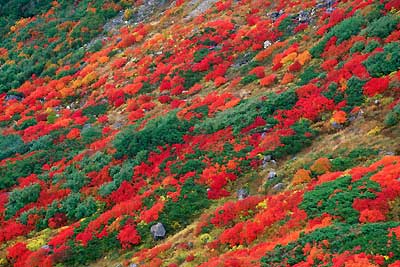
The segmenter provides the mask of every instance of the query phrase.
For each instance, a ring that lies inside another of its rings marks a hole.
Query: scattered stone
[[[273,190],[278,191],[282,190],[286,187],[285,186],[283,183],[279,183],[275,185],[272,187]]]
[[[263,140],[266,136],[266,132],[264,132],[266,131],[262,132],[261,137]]]
[[[248,197],[249,195],[249,193],[247,189],[242,188],[237,191],[237,196],[238,200],[242,200]]]
[[[44,245],[40,248],[46,250],[50,250],[53,248],[49,245]]]
[[[19,95],[10,94],[12,95],[7,95],[5,99],[7,101],[15,100],[20,101],[24,100],[23,99],[23,97]]]
[[[87,129],[92,127],[93,126],[89,123],[88,123],[84,124],[84,125],[82,129]]]
[[[284,14],[284,11],[282,10],[278,10],[280,11],[273,12],[270,14],[270,18],[274,21],[276,21],[280,16]]]
[[[273,170],[271,170],[268,175],[268,178],[269,180],[274,178],[277,177],[277,173]]]
[[[334,129],[341,129],[342,127],[342,125],[334,121],[331,123],[331,124]]]
[[[120,263],[119,263],[114,266],[116,267],[122,267],[124,266]]]
[[[301,11],[300,11],[297,16],[297,21],[300,23],[306,23],[310,22],[312,18],[311,15],[311,11],[305,10]]]
[[[150,229],[150,231],[154,239],[154,240],[163,239],[165,237],[166,233],[165,227],[164,227],[162,223],[158,222],[157,224],[153,225]]]
[[[335,1],[333,0],[324,0],[320,1],[318,4],[317,2],[316,8],[326,8],[328,9],[333,7]]]
[[[265,49],[272,45],[272,43],[268,40],[266,40],[263,45],[264,49]]]
[[[138,265],[134,263],[131,263],[131,265],[130,263],[128,267],[138,267]]]
[[[247,52],[242,55],[238,56],[236,60],[235,61],[232,66],[235,68],[238,68],[244,65],[249,63],[253,58],[254,55],[252,53],[248,52]]]

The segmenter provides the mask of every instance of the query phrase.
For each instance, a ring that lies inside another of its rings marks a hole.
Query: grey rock
[[[275,185],[272,187],[273,190],[278,191],[282,190],[286,187],[285,186],[283,183],[279,183]]]
[[[7,101],[15,100],[20,101],[24,100],[23,99],[23,98],[22,96],[11,94],[13,95],[7,95],[5,99]]]
[[[242,188],[238,190],[237,193],[238,200],[242,200],[249,196],[249,193],[247,189]]]
[[[278,10],[280,11],[273,12],[269,15],[272,20],[275,21],[282,15],[284,14],[284,11],[282,10]]]
[[[153,225],[150,229],[150,231],[152,235],[155,240],[164,238],[166,234],[166,232],[165,228],[162,223],[158,222],[157,224]]]
[[[265,49],[272,45],[272,43],[268,40],[266,40],[263,45],[264,49]]]
[[[271,170],[268,175],[268,179],[272,179],[276,177],[277,177],[277,173],[273,170]]]

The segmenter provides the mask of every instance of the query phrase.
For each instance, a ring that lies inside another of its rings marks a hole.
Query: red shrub
[[[300,70],[302,67],[302,65],[297,61],[296,61],[288,67],[288,70],[292,72],[296,72]]]
[[[276,79],[276,75],[274,74],[270,74],[272,75],[267,76],[264,78],[260,80],[260,85],[264,86],[268,86],[273,84],[274,83]]]
[[[383,77],[379,78],[373,78],[366,83],[363,87],[364,91],[364,94],[370,97],[377,95],[375,94],[380,94],[382,93],[388,88],[389,84],[389,77]]]
[[[254,68],[249,72],[249,74],[253,74],[257,76],[260,79],[265,77],[265,67],[263,66],[259,66]]]
[[[124,248],[124,249],[132,247],[132,245],[140,244],[141,238],[136,229],[134,225],[128,224],[126,225],[125,225],[119,233],[117,237],[121,244],[122,248]]]
[[[378,210],[374,209],[373,210],[365,209],[367,210],[363,210],[360,214],[360,218],[359,219],[361,223],[365,223],[369,222],[373,223],[374,222],[383,221],[385,220],[385,216]]]

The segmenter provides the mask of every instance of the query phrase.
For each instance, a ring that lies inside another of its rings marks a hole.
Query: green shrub
[[[323,92],[322,94],[326,97],[330,99],[334,100],[335,104],[337,104],[342,101],[344,100],[344,93],[339,90],[338,89],[338,85],[336,82],[332,82],[328,87],[328,91]]]
[[[8,163],[4,166],[0,166],[0,190],[10,187],[16,184],[16,180],[20,177],[25,177],[31,174],[39,174],[43,172],[42,168],[43,164],[47,163],[53,159],[52,157],[56,157],[58,155],[50,154],[47,152],[38,152],[31,156],[22,160],[19,160],[13,163]]]
[[[26,205],[33,202],[34,202],[38,200],[41,189],[41,188],[39,184],[35,184],[28,186],[21,189],[16,189],[9,193],[8,203],[6,205],[5,218],[8,219],[12,217],[22,208]]]
[[[365,47],[364,51],[362,52],[367,53],[369,53],[373,51],[375,49],[380,45],[378,41],[374,40],[370,40]]]
[[[96,117],[103,114],[107,111],[108,105],[106,102],[105,104],[101,104],[93,106],[89,106],[83,109],[82,113],[86,116],[96,116]]]
[[[102,137],[102,130],[100,127],[91,125],[87,127],[84,127],[81,132],[82,141],[86,144],[88,144]]]
[[[281,142],[284,146],[277,147],[274,151],[271,151],[271,153],[274,157],[279,158],[288,155],[293,155],[299,152],[304,148],[310,145],[312,138],[316,133],[316,131],[310,128],[311,122],[305,119],[295,123],[291,128],[295,131],[295,134],[291,136],[287,136],[281,137]],[[308,132],[311,136],[307,137],[306,135]]]
[[[303,200],[299,207],[307,212],[308,218],[314,218],[322,216],[324,213],[337,216],[348,223],[358,223],[359,212],[351,207],[355,198],[375,198],[374,192],[380,191],[380,187],[378,183],[371,181],[368,176],[368,175],[353,183],[352,182],[352,177],[350,176],[339,177],[333,181],[327,182],[317,186],[311,191],[305,193]]]
[[[328,250],[329,254],[336,255],[357,250],[357,253],[364,252],[371,255],[387,255],[391,253],[396,256],[390,258],[386,263],[388,264],[400,259],[400,242],[396,237],[389,234],[391,228],[394,228],[400,225],[398,222],[387,222],[383,223],[373,223],[362,225],[336,224],[307,233],[302,233],[298,239],[284,246],[278,245],[272,250],[267,252],[266,256],[261,259],[261,267],[276,267],[281,266],[282,261],[291,266],[301,262],[306,262],[308,254],[304,252],[304,247],[308,244],[312,244],[317,247],[322,247],[323,242],[327,242],[329,246]],[[333,260],[337,257],[332,257],[324,260],[324,266],[334,266]]]
[[[372,77],[380,77],[389,74],[394,71],[398,70],[400,67],[400,42],[392,42],[384,45],[384,51],[372,55],[367,59],[363,63]]]
[[[74,192],[76,193],[71,193],[57,205],[57,208],[55,212],[60,212],[65,213],[70,220],[78,220],[89,216],[93,214],[97,211],[97,205],[95,200],[91,197],[84,199],[80,193]]]
[[[148,122],[146,126],[142,130],[138,131],[131,126],[119,133],[116,137],[113,143],[115,148],[117,149],[116,156],[118,159],[124,156],[135,157],[142,151],[146,157],[148,152],[153,150],[158,146],[164,146],[162,145],[181,143],[183,142],[183,135],[186,134],[191,125],[188,121],[180,120],[176,117],[176,111],[168,113],[165,117],[159,117]]]
[[[199,159],[190,159],[185,162],[186,163],[179,162],[171,166],[171,172],[174,174],[179,175],[183,175],[189,172],[193,171],[198,172],[198,173],[202,171],[206,165],[204,162]]]
[[[24,153],[29,147],[25,145],[23,141],[19,135],[1,135],[0,138],[0,160],[2,160],[11,156],[17,153]]]
[[[201,81],[206,74],[206,72],[195,72],[191,70],[186,70],[188,71],[182,71],[180,72],[180,76],[185,79],[184,84],[184,88],[187,90],[191,88],[192,86]]]
[[[384,122],[385,125],[389,127],[393,126],[399,123],[400,121],[400,104],[397,104],[386,116]]]
[[[37,120],[35,118],[32,118],[28,119],[24,121],[19,125],[14,126],[14,129],[18,131],[24,130],[29,127],[32,126],[36,125],[37,124]]]
[[[363,88],[362,88],[365,83],[365,81],[361,80],[355,76],[353,76],[348,80],[347,84],[347,88],[345,92],[346,105],[347,106],[343,108],[344,111],[349,112],[356,106],[357,106],[361,105],[364,101],[365,98],[363,92]]]
[[[83,186],[87,184],[89,180],[88,179],[85,175],[85,174],[78,170],[74,167],[70,165],[65,170],[63,174],[63,177],[65,177],[65,182],[63,185],[64,188],[69,188],[74,192],[79,192],[79,191]]]
[[[201,61],[209,54],[210,50],[207,48],[203,48],[198,50],[194,53],[194,62],[197,63]]]
[[[365,31],[366,36],[370,37],[374,37],[385,38],[393,32],[396,28],[399,21],[394,15],[390,14],[387,15],[382,17],[381,17],[369,24]]]
[[[250,74],[252,75],[248,75],[242,78],[241,82],[244,86],[245,85],[249,84],[257,80],[259,78],[254,74]]]
[[[202,185],[196,184],[193,179],[188,179],[182,187],[180,195],[177,201],[175,202],[170,199],[166,202],[163,212],[160,216],[160,221],[165,225],[167,232],[172,232],[184,227],[191,223],[194,217],[202,212],[202,210],[209,207],[210,201],[207,196],[207,192],[206,188]]]
[[[339,44],[353,36],[358,34],[361,30],[361,29],[365,22],[363,17],[359,15],[356,15],[351,17],[344,20],[333,27],[326,36],[327,40],[329,40],[332,36],[336,36],[337,40],[336,44]]]
[[[270,127],[274,126],[278,122],[270,116],[277,110],[288,110],[292,108],[298,99],[295,91],[290,89],[280,94],[272,93],[268,95],[268,99],[265,102],[258,98],[251,98],[242,100],[239,104],[232,108],[218,113],[212,118],[208,118],[201,122],[195,125],[195,133],[212,133],[225,128],[231,126],[234,134],[239,134],[241,130],[251,124],[258,115],[267,121]]]
[[[361,52],[365,47],[365,45],[363,41],[357,41],[359,42],[355,42],[350,50],[350,53],[353,54],[357,52]]]
[[[301,86],[304,85],[308,84],[312,79],[316,78],[321,74],[317,72],[315,67],[313,66],[311,66],[307,68],[299,75],[300,80],[297,84]]]

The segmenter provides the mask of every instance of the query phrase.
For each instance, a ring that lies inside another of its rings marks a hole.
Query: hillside
[[[377,267],[400,267],[400,1],[376,0],[319,1],[269,0],[73,0],[7,0],[0,4],[0,266],[31,267],[65,267],[84,266],[103,267],[174,266],[231,267]]]

